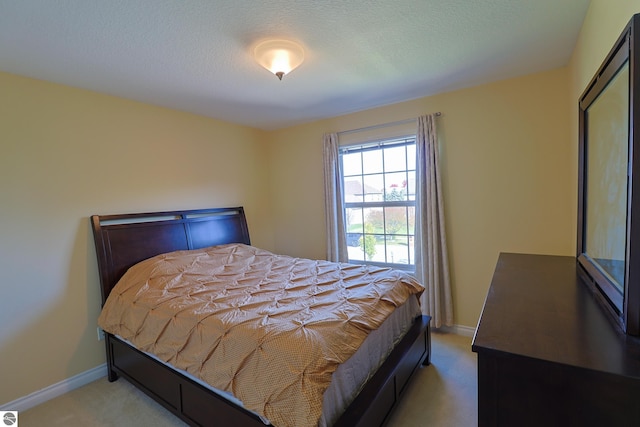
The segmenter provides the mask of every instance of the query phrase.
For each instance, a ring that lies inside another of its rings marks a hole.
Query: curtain
[[[325,197],[326,223],[327,243],[327,260],[335,262],[347,262],[348,258],[347,249],[344,219],[344,213],[340,167],[339,150],[338,137],[336,133],[332,133],[323,135],[324,175]]]
[[[416,277],[426,288],[421,298],[422,313],[432,317],[432,325],[437,328],[444,325],[451,326],[453,322],[453,313],[446,239],[444,213],[440,175],[438,144],[435,114],[418,117],[418,126],[416,138],[416,182],[415,255]]]

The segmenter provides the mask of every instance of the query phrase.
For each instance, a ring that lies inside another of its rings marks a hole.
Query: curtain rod
[[[337,135],[342,135],[359,132],[377,129],[380,128],[398,125],[407,124],[413,122],[418,118],[409,118],[411,119],[406,119],[398,121],[390,122],[382,124],[375,125],[354,129],[337,132]],[[433,114],[438,117],[441,116],[441,112],[437,112]]]

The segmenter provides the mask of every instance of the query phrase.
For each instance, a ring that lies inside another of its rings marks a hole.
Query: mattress
[[[241,400],[244,407],[279,426],[316,426],[335,418],[335,414],[323,415],[323,398],[333,395],[327,391],[332,382],[332,374],[355,354],[367,338],[408,301],[417,299],[424,288],[405,272],[385,268],[315,261],[278,255],[247,245],[231,244],[196,250],[171,252],[144,261],[129,269],[112,291],[103,308],[98,322],[103,329],[132,343],[139,349]],[[351,376],[350,382],[362,374],[350,369],[344,376]],[[380,358],[375,356],[370,364],[379,364]],[[338,395],[346,393],[340,387]]]

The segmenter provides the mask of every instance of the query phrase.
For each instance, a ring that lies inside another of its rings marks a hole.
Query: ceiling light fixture
[[[268,40],[260,43],[254,48],[254,56],[256,61],[262,66],[277,76],[281,81],[283,76],[297,67],[303,62],[304,56],[304,50],[300,45],[294,42],[286,40]]]

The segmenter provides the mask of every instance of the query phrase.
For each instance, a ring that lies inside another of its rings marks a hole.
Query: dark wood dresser
[[[575,257],[567,257],[502,253],[499,258],[494,275],[474,337],[472,347],[478,358],[478,394],[479,426],[545,426],[640,426],[640,338],[626,336],[580,277]]]

